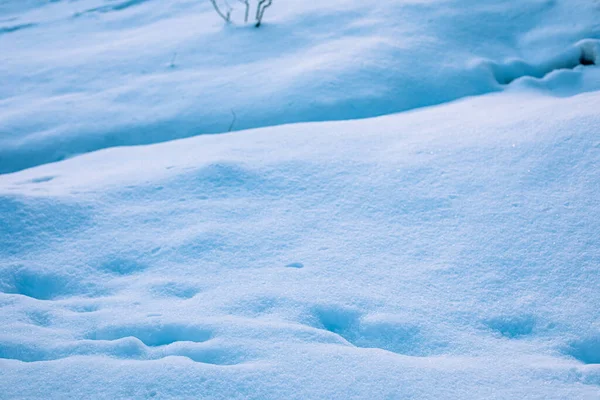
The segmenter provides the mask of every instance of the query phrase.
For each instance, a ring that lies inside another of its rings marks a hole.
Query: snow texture
[[[223,24],[206,0],[73,1],[0,1],[0,216],[0,399],[598,399],[600,395],[600,81],[600,3],[588,0],[461,1],[449,0],[274,2],[261,28]]]
[[[190,136],[296,122],[356,119],[374,116],[442,103],[459,98],[503,90],[506,84],[523,77],[545,78],[524,83],[567,95],[600,88],[598,72],[580,75],[580,65],[598,62],[600,32],[598,0],[389,0],[385,1],[329,0],[314,2],[283,0],[269,8],[262,29],[237,25],[224,26],[208,0],[80,0],[76,1],[6,0],[0,3],[0,173],[11,172],[106,147],[152,143]]]

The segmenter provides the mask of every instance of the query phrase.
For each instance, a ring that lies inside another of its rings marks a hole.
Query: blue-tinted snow
[[[261,29],[223,25],[206,1],[102,0],[58,1],[0,1],[0,173],[0,200],[0,398],[5,399],[409,399],[596,399],[600,397],[600,130],[599,5],[593,1],[373,1],[339,0],[274,2]],[[176,140],[172,138],[298,121],[316,121]],[[376,118],[354,119],[410,109],[415,110]],[[129,148],[115,145],[165,142]],[[48,162],[88,152],[58,163]]]
[[[0,336],[1,391],[4,398],[442,398],[565,399],[594,398],[600,393],[598,264],[600,260],[599,232],[600,144],[598,137],[600,98],[595,92],[566,98],[507,93],[377,119],[292,125],[221,135],[205,136],[149,146],[110,149],[0,177],[3,231],[0,283],[3,327]]]
[[[237,25],[224,26],[207,0],[140,0],[14,1],[0,3],[0,173],[6,173],[111,146],[146,144],[195,135],[306,121],[344,120],[382,115],[504,89],[506,84],[522,76],[547,79],[530,83],[565,95],[599,88],[598,72],[583,85],[578,68],[582,54],[588,62],[597,58],[600,34],[598,2],[588,0],[409,0],[326,0],[322,1],[282,0],[268,9],[262,29]]]

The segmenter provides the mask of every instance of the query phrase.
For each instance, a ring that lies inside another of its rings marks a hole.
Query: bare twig
[[[245,6],[245,18],[244,20],[246,24],[248,21],[249,13],[250,9],[250,5],[249,0],[237,0],[240,2],[244,4]]]
[[[177,52],[175,52],[172,57],[171,61],[169,65],[170,68],[174,68],[175,66],[175,61],[177,57]]]
[[[272,0],[259,0],[256,13],[256,25],[255,25],[257,28],[260,27],[265,10],[267,8],[272,5]]]
[[[230,19],[231,9],[229,8],[226,13],[224,13],[222,12],[217,4],[216,0],[210,0],[217,13],[228,23],[230,22]]]
[[[231,132],[235,123],[237,118],[236,114],[232,108],[231,111],[233,118],[229,127],[228,132]]]
[[[222,19],[227,23],[231,23],[231,15],[234,9],[229,3],[228,0],[210,0],[215,10]],[[255,18],[255,26],[260,27],[266,9],[272,5],[272,0],[256,0],[257,4]],[[248,24],[251,5],[251,1],[253,4],[254,0],[237,0],[239,3],[244,4],[245,9],[244,18],[244,22]]]

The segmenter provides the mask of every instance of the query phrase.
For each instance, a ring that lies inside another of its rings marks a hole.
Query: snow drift
[[[586,0],[462,1],[363,1],[341,0],[281,2],[272,6],[262,29],[223,25],[208,1],[189,0],[163,1],[88,0],[47,2],[33,1],[0,3],[0,58],[0,174],[107,147],[153,143],[182,137],[303,121],[341,120],[376,116],[445,102],[463,97],[502,90],[506,84],[522,76],[542,77],[556,69],[573,68],[579,63],[574,46],[583,39],[596,49],[600,31],[597,3]],[[547,89],[571,94],[598,87],[598,73],[581,85],[581,71],[572,71],[568,77],[540,84]]]
[[[0,334],[0,390],[6,398],[145,398],[447,398],[528,398],[537,399],[594,398],[599,394],[599,226],[600,144],[598,137],[600,97],[595,92],[562,99],[536,94],[503,93],[404,114],[357,121],[300,124],[221,135],[204,136],[149,146],[110,149],[0,177],[0,299],[3,328]]]

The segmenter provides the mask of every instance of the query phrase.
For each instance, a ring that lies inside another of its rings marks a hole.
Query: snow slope
[[[382,115],[474,95],[502,90],[506,83],[525,74],[541,77],[560,68],[564,79],[550,79],[541,85],[562,95],[600,87],[598,73],[581,85],[579,71],[568,71],[580,64],[582,46],[586,48],[584,60],[593,61],[597,58],[600,35],[600,5],[597,0],[367,0],[277,1],[267,12],[262,29],[238,26],[224,27],[207,0],[60,0],[5,0],[0,2],[0,171],[6,173],[111,146],[153,143],[182,137],[302,121],[342,120]]]
[[[0,399],[600,399],[600,45],[600,3],[596,0],[386,0],[275,1],[262,28],[223,25],[206,0],[0,0]]]
[[[0,316],[0,393],[2,398],[321,399],[516,399],[596,399],[600,394],[600,240],[600,173],[600,92],[592,92],[562,99],[534,92],[510,91],[417,111],[358,121],[297,124],[221,135],[202,136],[148,146],[109,149],[0,177]]]

